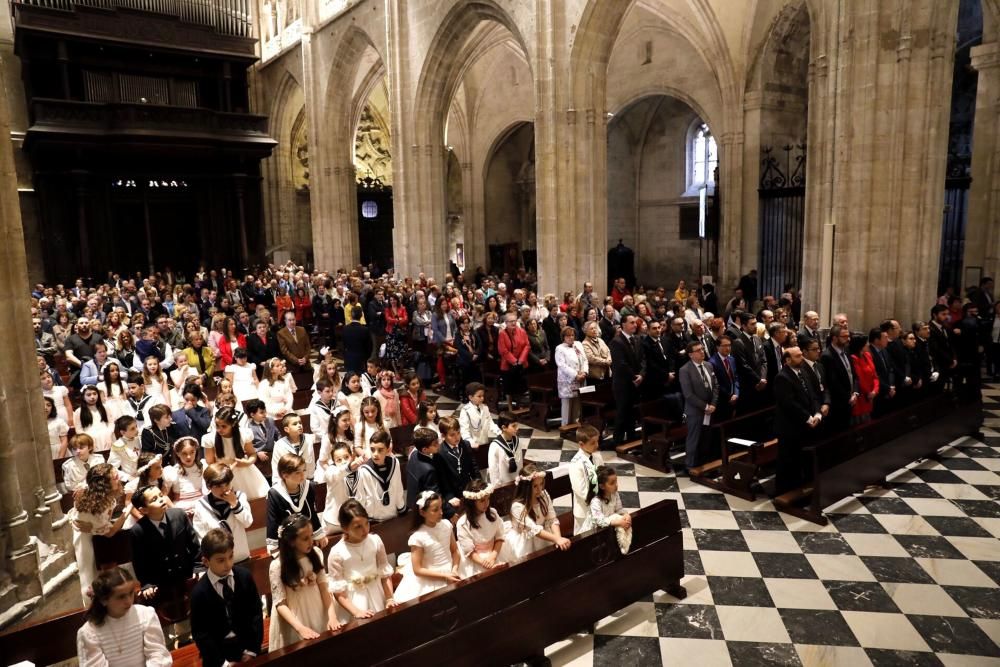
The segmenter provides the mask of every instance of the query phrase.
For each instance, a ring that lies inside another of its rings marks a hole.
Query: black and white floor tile
[[[686,566],[686,598],[680,601],[660,591],[596,623],[593,633],[574,635],[546,650],[553,665],[715,665],[892,666],[900,665],[966,667],[1000,664],[1000,386],[988,384],[984,390],[985,409],[984,442],[968,438],[942,444],[937,459],[918,461],[890,476],[888,488],[876,488],[827,509],[831,522],[823,527],[777,512],[767,497],[751,503],[604,453],[605,460],[619,469],[619,485],[625,507],[639,508],[669,497],[681,507]],[[572,457],[575,445],[560,441],[557,433],[523,429],[529,459],[555,465]],[[456,407],[444,401],[438,404],[443,414]]]

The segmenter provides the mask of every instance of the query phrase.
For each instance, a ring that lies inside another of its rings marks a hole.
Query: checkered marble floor
[[[622,500],[627,508],[639,508],[669,497],[680,506],[685,552],[687,598],[679,600],[659,591],[598,622],[590,633],[574,635],[546,649],[553,665],[750,665],[850,666],[943,665],[950,667],[1000,664],[1000,385],[985,386],[985,443],[968,438],[942,444],[937,460],[918,461],[889,477],[889,489],[872,489],[826,510],[831,522],[825,528],[778,512],[767,498],[748,502],[604,453],[605,460],[618,469]],[[521,437],[528,440],[528,459],[553,464],[571,459],[575,446],[551,433],[522,428]],[[457,406],[443,398],[438,405],[443,415]]]

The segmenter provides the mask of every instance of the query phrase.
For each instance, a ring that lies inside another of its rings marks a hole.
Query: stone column
[[[0,319],[9,324],[8,333],[0,344],[0,499],[0,526],[6,535],[3,567],[4,573],[16,587],[16,600],[10,600],[4,592],[4,603],[34,605],[43,591],[43,579],[38,564],[51,555],[55,563],[70,543],[69,529],[63,520],[55,485],[46,425],[42,415],[42,400],[30,322],[30,291],[17,192],[17,184],[11,141],[0,141],[0,293]],[[0,67],[0,90],[3,94],[0,104],[0,137],[10,137],[7,81]]]
[[[935,298],[940,239],[957,4],[922,0],[893,0],[880,3],[844,2],[836,8],[840,14],[826,23],[840,33],[826,44],[838,53],[826,92],[830,99],[810,100],[810,143],[806,261],[806,293],[818,284],[824,292],[824,273],[808,263],[827,255],[831,260],[829,312],[846,312],[854,329],[863,329],[891,315],[903,321],[924,318]],[[827,133],[820,123],[833,123],[832,132]],[[835,225],[831,254],[829,227]]]
[[[743,219],[744,137],[743,132],[725,132],[719,139],[719,158],[721,209],[718,249],[718,274],[715,278],[716,289],[720,296],[728,294],[737,283],[744,269],[756,268],[756,236],[759,222],[755,219]],[[754,241],[748,241],[748,237],[752,237]]]
[[[977,92],[972,161],[972,182],[969,194],[969,205],[966,229],[964,267],[976,266],[982,267],[983,275],[997,279],[1000,272],[1000,126],[1000,42],[993,42],[972,48],[972,65],[978,72]]]

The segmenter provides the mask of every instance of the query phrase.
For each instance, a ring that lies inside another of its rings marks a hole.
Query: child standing
[[[237,427],[241,414],[232,407],[219,409],[214,420],[215,428],[214,433],[208,433],[201,439],[206,462],[210,464],[218,460],[231,466],[234,476],[233,486],[239,491],[243,491],[250,500],[263,497],[267,494],[269,487],[267,480],[255,465],[257,454],[253,444],[253,437],[249,430]]]
[[[329,425],[333,410],[335,406],[334,399],[334,390],[332,386],[325,381],[321,380],[316,383],[316,395],[310,406],[310,431],[314,434],[324,434],[328,431]]]
[[[199,556],[200,544],[184,511],[168,506],[168,500],[157,486],[141,486],[132,496],[132,505],[142,516],[129,530],[135,573],[142,587],[140,595],[146,601],[158,600],[171,606],[183,600],[185,583],[191,578]]]
[[[110,414],[119,415],[125,414],[126,397],[128,393],[127,387],[124,383],[119,361],[115,359],[109,359],[105,364],[101,372],[103,381],[98,387],[102,402]]]
[[[152,406],[149,410],[149,422],[140,435],[142,451],[149,452],[160,455],[164,461],[164,465],[171,465],[173,461],[173,454],[172,445],[178,436],[177,429],[173,426],[171,410],[168,405],[158,404]]]
[[[384,428],[390,429],[401,424],[400,396],[394,386],[395,376],[391,370],[382,370],[377,377],[377,389],[372,393],[379,402],[384,421]]]
[[[278,528],[289,515],[302,515],[309,520],[316,540],[321,547],[325,547],[326,541],[321,521],[315,506],[315,495],[313,486],[305,476],[306,465],[304,460],[296,454],[289,453],[281,456],[278,463],[279,480],[267,493],[267,547],[272,556],[277,553],[279,544]]]
[[[401,425],[416,424],[417,414],[416,410],[419,403],[426,400],[426,395],[423,389],[421,381],[415,372],[409,371],[403,375],[403,379],[405,390],[400,396],[401,420]]]
[[[579,448],[571,460],[569,468],[569,474],[573,497],[574,534],[578,534],[584,531],[584,525],[590,516],[589,501],[597,486],[597,468],[603,464],[603,460],[599,451],[599,434],[596,428],[588,424],[583,424],[576,430],[576,437]]]
[[[467,384],[466,391],[468,402],[459,410],[459,421],[462,438],[467,441],[475,448],[488,444],[494,438],[500,435],[500,430],[494,422],[489,410],[485,405],[485,386],[477,382]]]
[[[275,443],[281,436],[273,420],[267,416],[265,403],[259,399],[250,399],[245,405],[248,418],[247,423],[253,439],[253,445],[258,460],[265,462],[271,459]]]
[[[328,560],[331,591],[338,604],[337,614],[340,621],[346,623],[355,618],[371,618],[375,613],[396,605],[393,597],[392,580],[393,568],[389,563],[384,545],[380,537],[370,533],[370,521],[364,508],[357,500],[349,499],[338,510],[338,524],[343,527],[344,537],[331,549]]]
[[[251,510],[245,494],[232,488],[233,472],[225,463],[216,462],[207,466],[203,473],[203,479],[208,491],[194,506],[193,527],[199,538],[203,538],[212,530],[220,528],[232,536],[235,562],[249,561],[250,551],[246,532],[253,522]]]
[[[123,414],[128,414],[134,417],[139,423],[140,431],[151,423],[148,417],[148,411],[156,403],[151,396],[146,393],[146,388],[141,374],[133,371],[128,373],[127,380],[128,397],[123,407]]]
[[[91,605],[85,616],[86,622],[77,632],[77,652],[80,665],[107,665],[115,667],[168,667],[174,663],[166,647],[164,637],[155,608],[134,604],[137,584],[130,572],[119,567],[104,571],[94,580]]]
[[[141,448],[138,423],[135,418],[129,415],[123,415],[115,420],[115,433],[118,437],[113,444],[107,462],[118,470],[123,483],[127,483],[136,476],[138,467],[138,460]]]
[[[379,372],[379,368],[377,360],[369,358],[366,362],[366,369],[365,373],[361,375],[360,379],[361,389],[364,396],[372,396],[378,387],[378,381],[377,377]]]
[[[358,458],[354,456],[354,438],[350,411],[342,405],[337,405],[332,412],[327,431],[323,435],[322,442],[317,462],[317,468],[322,469],[329,465],[332,459],[332,450],[338,444],[346,444],[352,453],[352,458]],[[359,457],[359,464],[365,461],[364,457]]]
[[[385,429],[379,401],[374,396],[367,396],[361,400],[361,413],[362,417],[357,423],[354,430],[356,453],[361,455],[370,456],[372,438],[376,433]]]
[[[268,651],[273,652],[285,646],[301,640],[318,638],[320,632],[339,629],[340,625],[328,588],[327,576],[322,564],[322,552],[314,546],[313,525],[309,519],[299,514],[286,517],[278,529],[278,557],[270,564],[269,575],[272,597]]]
[[[358,476],[357,471],[363,461],[352,456],[352,447],[345,442],[337,442],[333,446],[331,463],[323,467],[323,477],[325,481],[327,490],[324,510],[322,514],[325,532],[329,534],[341,532],[341,526],[339,522],[339,512],[344,503],[355,496],[357,490]]]
[[[268,363],[265,379],[258,386],[259,397],[266,403],[268,416],[274,419],[280,419],[292,409],[295,387],[294,379],[287,372],[286,362],[280,358],[274,358]]]
[[[358,469],[357,499],[362,503],[371,519],[380,521],[393,518],[404,513],[407,509],[405,492],[403,488],[400,465],[392,454],[391,440],[387,431],[381,431],[373,437],[371,445],[371,458]]]
[[[228,365],[225,369],[225,376],[232,384],[233,392],[240,403],[259,398],[259,385],[255,363],[248,363],[247,350],[241,347],[237,347],[233,354],[235,363]]]
[[[402,603],[461,580],[459,573],[460,557],[451,522],[443,520],[442,498],[434,491],[424,491],[416,501],[417,512],[415,520],[417,528],[407,541],[410,548],[410,561],[394,597],[398,603]]]
[[[551,543],[561,550],[567,550],[571,544],[570,540],[561,536],[559,522],[551,499],[545,488],[545,473],[538,470],[534,464],[528,462],[517,477],[515,497],[511,507],[511,529],[507,535],[505,559],[509,562],[513,562],[547,546]]]
[[[203,475],[205,467],[204,461],[197,460],[198,442],[195,438],[187,436],[178,439],[173,446],[174,459],[178,462],[164,469],[164,478],[166,483],[176,495],[176,506],[184,510],[190,515],[193,511],[196,504],[201,498],[203,493]]]
[[[73,419],[76,426],[77,432],[89,435],[93,440],[96,451],[105,451],[110,449],[113,439],[112,421],[101,401],[98,389],[93,385],[86,385],[82,391],[83,404],[74,411]]]
[[[337,396],[337,402],[350,410],[352,418],[352,423],[357,423],[361,418],[361,401],[368,395],[362,391],[360,377],[357,373],[350,372],[345,375],[343,384],[340,391]]]
[[[504,562],[500,555],[505,539],[504,522],[490,505],[490,498],[495,486],[488,485],[480,479],[472,479],[463,492],[464,513],[459,519],[457,525],[457,541],[462,561],[460,574],[465,578],[498,566]]]
[[[127,501],[125,511],[113,522],[111,516],[122,493],[122,488],[116,470],[106,463],[99,463],[88,470],[86,480],[86,487],[76,498],[68,517],[73,527],[73,544],[78,566],[81,589],[86,600],[87,590],[98,574],[94,557],[93,536],[111,537],[121,529],[130,510]]]
[[[428,400],[418,404],[417,409],[418,418],[415,426],[418,428],[425,428],[434,431],[436,435],[440,438],[440,432],[437,423],[438,418],[436,402]]]
[[[481,478],[473,449],[467,441],[462,440],[458,420],[452,417],[444,417],[438,422],[444,441],[435,458],[442,495],[446,505],[456,509],[461,506],[464,491],[472,480]]]
[[[524,453],[519,444],[519,439],[517,435],[517,423],[514,418],[506,415],[501,415],[498,419],[499,433],[490,443],[488,454],[488,463],[489,481],[497,486],[513,481],[517,478],[517,472],[523,463]]]
[[[68,443],[67,439],[68,427],[65,421],[59,417],[52,397],[44,396],[43,400],[50,446],[50,452],[53,459],[65,458],[68,454]]]
[[[62,466],[63,482],[68,492],[72,492],[86,488],[88,471],[97,465],[105,462],[103,457],[94,451],[94,442],[90,435],[80,433],[73,436],[69,442],[69,447],[73,454],[72,458],[67,459]]]
[[[261,653],[263,630],[262,612],[259,591],[249,570],[234,566],[235,551],[233,537],[223,529],[216,528],[209,531],[201,538],[201,558],[208,571],[195,585],[191,593],[191,631],[205,667],[221,667],[225,664],[235,664],[257,656]]]
[[[294,413],[288,413],[281,419],[281,430],[285,435],[275,443],[272,458],[272,485],[277,484],[280,478],[278,472],[278,461],[284,454],[294,454],[302,458],[305,463],[305,474],[307,479],[311,480],[315,478],[316,465],[315,458],[315,451],[313,447],[314,435],[304,433],[300,417]]]
[[[407,506],[411,508],[415,506],[418,497],[425,491],[431,491],[440,494],[441,490],[435,459],[440,447],[440,443],[435,432],[417,426],[413,434],[413,448],[408,458],[406,469],[406,479]],[[444,516],[449,519],[455,512],[455,508],[449,504],[444,504]]]

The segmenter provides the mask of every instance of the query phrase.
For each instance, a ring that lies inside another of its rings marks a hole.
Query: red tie
[[[727,374],[727,375],[732,385],[733,379],[733,375],[730,367],[729,358],[725,357],[723,361]]]

